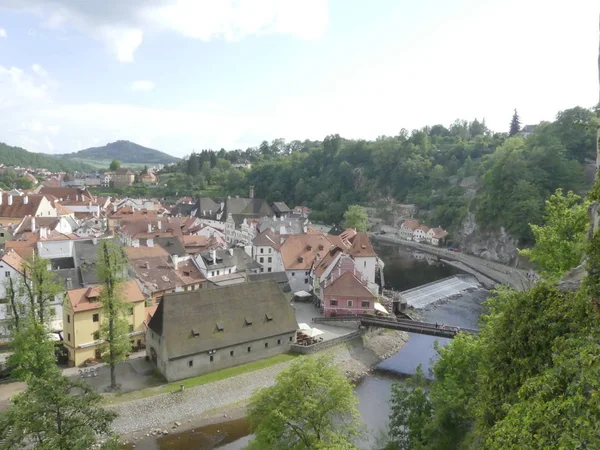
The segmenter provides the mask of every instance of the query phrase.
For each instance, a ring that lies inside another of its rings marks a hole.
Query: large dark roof
[[[158,245],[161,247],[171,255],[176,255],[181,256],[186,255],[186,251],[184,246],[181,240],[177,237],[162,237],[154,239],[154,245]]]
[[[298,327],[293,309],[274,280],[265,280],[209,289],[174,293],[166,295],[149,323],[149,327],[163,338],[168,359],[174,359],[279,335],[295,332]]]

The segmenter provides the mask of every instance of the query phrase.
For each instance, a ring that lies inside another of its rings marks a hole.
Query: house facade
[[[57,217],[57,213],[56,209],[48,199],[43,195],[35,194],[17,195],[7,194],[0,191],[0,225],[17,224],[26,216],[41,217]]]
[[[116,170],[112,176],[112,183],[114,187],[121,187],[130,186],[134,183],[135,179],[135,174],[131,170],[124,168],[120,168]]]
[[[403,222],[398,233],[403,239],[408,240],[413,240],[413,235],[415,230],[419,228],[420,224],[419,220],[415,219],[408,219]]]
[[[294,310],[274,280],[265,280],[199,291],[169,294],[159,306],[151,319],[146,334],[146,354],[167,381],[171,382],[255,361],[289,351],[295,340],[297,325]]]
[[[353,268],[344,272],[334,271],[329,279],[325,280],[322,289],[322,301],[321,305],[325,316],[328,317],[339,315],[354,315],[373,314],[377,298],[367,287],[366,279],[362,278],[362,274]]]
[[[419,227],[414,230],[412,240],[416,242],[428,241],[428,237],[429,227],[428,227],[424,225],[420,225]]]
[[[101,347],[103,343],[99,335],[100,326],[105,318],[99,298],[102,286],[68,290],[63,309],[63,343],[68,352],[68,360],[70,365],[78,366],[89,360],[99,360],[101,356]],[[122,295],[123,299],[127,304],[126,316],[129,326],[129,335],[132,351],[143,348],[145,341],[145,332],[144,321],[146,317],[144,297],[136,281],[128,281],[124,283]]]

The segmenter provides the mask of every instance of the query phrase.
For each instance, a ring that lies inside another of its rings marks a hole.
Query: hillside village
[[[270,203],[255,197],[252,186],[246,198],[181,198],[169,205],[155,199],[97,197],[83,186],[55,186],[51,175],[34,190],[0,191],[0,338],[8,340],[11,318],[7,297],[7,285],[29,275],[22,269],[26,260],[41,258],[46,260],[62,290],[51,304],[50,334],[64,347],[64,362],[71,367],[93,364],[101,359],[99,330],[104,318],[100,299],[102,288],[97,272],[99,248],[105,239],[121,245],[128,264],[123,296],[127,304],[131,353],[142,351],[168,381],[190,377],[286,352],[296,345],[310,346],[331,337],[310,325],[312,317],[341,315],[388,314],[380,302],[378,273],[383,267],[366,234],[353,229],[320,231],[308,218],[310,210],[305,207],[290,208],[283,202]],[[303,301],[302,316],[290,304]]]

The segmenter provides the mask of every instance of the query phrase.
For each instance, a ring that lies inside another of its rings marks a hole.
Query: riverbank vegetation
[[[575,449],[598,448],[597,426],[600,421],[600,308],[598,300],[600,293],[600,232],[596,232],[586,244],[586,275],[578,290],[560,289],[556,275],[578,264],[582,255],[577,242],[587,223],[582,219],[581,202],[570,193],[565,198],[559,190],[548,203],[546,210],[547,222],[543,230],[534,228],[534,235],[539,239],[532,251],[552,276],[524,293],[501,288],[486,303],[487,313],[480,318],[479,336],[459,335],[445,347],[437,349],[440,357],[433,367],[434,380],[430,383],[418,376],[412,380],[412,386],[397,385],[393,387],[388,449],[484,449],[497,450],[509,448],[532,449],[563,448]],[[574,227],[571,247],[562,250],[559,240],[568,227],[564,220]],[[561,260],[556,264],[548,262],[553,256]],[[553,253],[565,251],[564,257]],[[559,246],[553,250],[551,242]]]
[[[290,205],[306,205],[312,209],[311,219],[316,222],[342,224],[344,213],[350,205],[374,206],[391,201],[417,204],[425,222],[457,230],[469,210],[475,213],[480,226],[490,229],[502,226],[523,244],[531,244],[534,238],[528,223],[538,224],[542,222],[544,203],[557,188],[585,192],[584,169],[586,158],[594,158],[596,118],[590,109],[576,107],[558,113],[555,121],[540,123],[529,137],[491,132],[483,121],[458,120],[448,127],[435,125],[412,131],[402,130],[395,136],[382,136],[373,141],[345,139],[338,135],[329,135],[321,141],[294,141],[286,143],[282,138],[243,150],[194,153],[178,164],[163,169],[159,189],[140,187],[157,196],[210,195],[206,190],[211,190],[214,196],[246,196],[250,185],[255,185],[255,195],[270,201],[284,201]]]

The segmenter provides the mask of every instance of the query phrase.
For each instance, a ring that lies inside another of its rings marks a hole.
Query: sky
[[[342,137],[370,139],[440,123],[448,126],[457,119],[483,119],[494,131],[506,131],[515,107],[525,125],[553,119],[558,111],[575,106],[591,107],[598,101],[598,21],[600,6],[596,0],[419,0],[161,0],[0,0],[0,141],[36,152],[66,153],[123,139],[180,156],[202,149],[245,149],[276,138],[316,140],[338,132]]]

